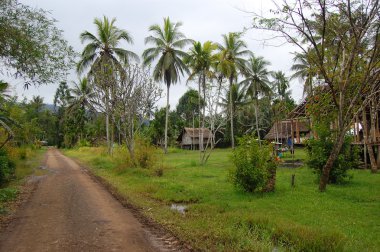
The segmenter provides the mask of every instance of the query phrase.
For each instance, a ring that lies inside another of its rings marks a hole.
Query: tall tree
[[[291,79],[296,79],[296,78],[303,82],[303,96],[313,95],[313,87],[314,83],[313,82],[315,77],[317,76],[316,71],[313,67],[309,62],[308,57],[312,57],[311,53],[312,53],[310,50],[306,52],[296,53],[293,59],[294,64],[292,65],[291,70],[294,71],[293,76],[292,74]]]
[[[315,68],[325,84],[324,92],[326,101],[318,103],[321,110],[328,111],[336,123],[334,146],[324,166],[319,186],[320,191],[325,191],[328,182],[331,169],[341,150],[346,133],[350,128],[354,118],[357,114],[359,109],[366,107],[379,90],[380,76],[380,71],[377,71],[380,63],[380,5],[379,0],[347,1],[331,0],[327,1],[323,0],[312,1],[306,0],[285,1],[276,5],[276,9],[271,12],[273,17],[263,18],[256,14],[254,27],[274,31],[296,46],[305,53],[309,50],[315,51],[315,56],[308,58],[309,63]],[[372,84],[375,88],[371,88]]]
[[[245,79],[241,83],[245,85],[247,91],[247,95],[251,97],[255,104],[256,131],[258,135],[259,144],[261,145],[260,137],[259,118],[259,96],[262,95],[271,93],[270,83],[269,78],[269,72],[266,68],[271,64],[262,57],[256,57],[253,55],[248,61],[246,66],[244,70],[244,75]]]
[[[153,47],[146,49],[143,53],[144,65],[151,65],[158,57],[158,60],[153,71],[153,76],[156,81],[164,81],[167,87],[167,103],[166,108],[164,150],[167,154],[168,141],[167,136],[168,131],[169,109],[169,94],[170,86],[178,82],[180,78],[180,76],[189,71],[183,60],[188,54],[181,50],[188,44],[192,43],[192,40],[186,38],[184,34],[178,29],[182,26],[181,22],[174,23],[170,21],[169,17],[164,18],[164,23],[162,27],[157,24],[150,26],[148,30],[154,34],[145,38],[145,44],[152,44]]]
[[[86,123],[88,119],[88,114],[94,111],[94,108],[92,102],[94,98],[94,90],[92,86],[88,81],[89,80],[85,77],[80,79],[78,83],[74,83],[74,88],[70,89],[71,96],[69,99],[69,104],[67,110],[67,112],[74,116],[75,124],[77,128],[77,132],[79,133],[80,139],[83,139],[83,134]]]
[[[82,43],[88,42],[82,52],[81,59],[77,65],[77,72],[82,73],[85,69],[89,68],[90,70],[88,74],[93,80],[98,88],[105,90],[104,102],[106,117],[106,128],[108,151],[110,155],[112,151],[112,141],[110,138],[109,113],[110,115],[110,102],[113,97],[113,87],[117,78],[115,75],[123,75],[123,65],[128,63],[132,60],[138,60],[138,56],[133,52],[120,47],[119,46],[122,41],[132,44],[133,40],[130,34],[126,31],[115,26],[116,19],[114,17],[111,21],[106,17],[104,15],[103,19],[95,18],[94,23],[96,27],[96,35],[93,34],[87,31],[81,33],[80,38]]]
[[[206,41],[203,45],[199,42],[195,42],[192,48],[190,48],[189,56],[185,58],[185,63],[187,63],[191,69],[191,73],[188,80],[192,80],[197,77],[198,77],[199,108],[201,112],[201,93],[202,95],[202,99],[206,101],[206,79],[208,78],[210,79],[214,77],[214,73],[211,68],[216,64],[218,58],[216,54],[212,53],[218,48],[217,44],[212,43],[211,41]],[[203,131],[201,129],[199,137],[199,150],[203,152]],[[200,120],[202,129],[205,128],[205,112],[206,106],[203,106],[202,118]]]
[[[277,71],[272,73],[273,83],[273,89],[274,89],[277,96],[280,100],[285,101],[283,100],[287,100],[290,98],[289,81],[284,72],[280,71]]]
[[[246,61],[244,57],[253,54],[248,50],[246,49],[247,47],[246,43],[241,39],[242,35],[241,33],[229,33],[223,35],[223,44],[219,46],[220,53],[219,54],[219,61],[218,68],[225,76],[229,80],[229,84],[231,91],[233,86],[234,82],[236,83],[239,71],[243,69]],[[235,147],[234,132],[234,120],[233,105],[231,102],[230,107],[230,117],[231,143],[233,149]],[[230,97],[228,101],[233,101],[232,94],[233,96],[233,92],[229,92]]]

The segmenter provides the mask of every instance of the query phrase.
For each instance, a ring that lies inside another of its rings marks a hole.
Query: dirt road
[[[46,166],[49,172],[39,183],[37,188],[27,203],[22,206],[11,223],[0,235],[0,251],[135,251],[162,251],[167,249],[147,231],[132,214],[129,210],[125,208],[115,199],[99,184],[88,175],[73,161],[54,149],[50,149],[47,153]]]

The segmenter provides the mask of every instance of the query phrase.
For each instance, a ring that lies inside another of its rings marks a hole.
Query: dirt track
[[[129,210],[125,208],[100,185],[84,172],[75,162],[64,156],[58,150],[50,149],[46,155],[46,167],[50,173],[40,180],[37,188],[27,203],[22,206],[9,226],[0,234],[0,251],[166,251],[165,247],[146,230],[132,214]]]

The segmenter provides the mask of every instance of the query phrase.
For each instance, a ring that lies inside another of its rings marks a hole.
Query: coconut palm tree
[[[286,77],[284,72],[280,71],[277,71],[272,73],[272,78],[274,79],[272,84],[274,89],[275,89],[279,99],[282,101],[284,100],[288,100],[290,97],[290,90],[288,90],[289,86],[289,79]]]
[[[74,88],[70,89],[71,96],[69,99],[69,105],[66,112],[75,116],[76,124],[80,132],[80,139],[84,138],[83,137],[83,133],[84,127],[86,120],[86,113],[90,112],[95,110],[93,106],[92,101],[95,97],[95,93],[93,88],[86,77],[80,79],[78,83],[74,83]]]
[[[246,50],[247,46],[245,42],[241,39],[242,33],[229,33],[223,35],[223,44],[219,46],[220,53],[219,54],[219,61],[218,68],[220,72],[222,72],[229,81],[230,90],[232,87],[233,83],[237,81],[239,71],[243,69],[246,61],[244,57],[253,54],[248,50]],[[234,120],[233,105],[231,102],[230,106],[230,110],[231,138],[231,143],[233,149],[235,147],[234,134]],[[233,101],[232,97],[230,97],[229,101]],[[230,96],[234,93],[233,92],[229,92]]]
[[[94,23],[96,27],[96,35],[86,31],[80,34],[81,43],[87,43],[81,54],[81,58],[77,66],[78,73],[82,73],[86,69],[90,69],[88,75],[94,78],[96,85],[105,90],[105,94],[106,126],[108,148],[108,152],[111,153],[112,149],[112,145],[110,140],[109,125],[109,104],[110,98],[113,94],[112,90],[113,82],[116,81],[114,77],[118,72],[121,76],[123,72],[122,68],[124,64],[128,64],[132,60],[138,61],[138,57],[135,53],[120,47],[122,41],[132,44],[133,40],[130,34],[126,30],[120,29],[115,26],[116,19],[114,18],[110,21],[107,17],[103,16],[103,19],[95,18]]]
[[[149,31],[153,34],[145,38],[145,44],[151,44],[152,46],[144,51],[142,55],[143,57],[143,62],[145,66],[150,65],[158,59],[153,71],[153,76],[156,81],[164,81],[167,87],[167,103],[166,107],[164,152],[167,153],[167,142],[169,107],[169,91],[171,85],[177,83],[184,72],[188,73],[189,71],[183,60],[188,54],[181,50],[188,44],[192,43],[193,41],[186,38],[184,34],[179,29],[183,23],[180,22],[174,23],[170,21],[169,17],[164,18],[164,23],[162,27],[156,24],[149,27]]]
[[[197,77],[198,77],[199,111],[201,111],[201,94],[203,94],[203,100],[206,101],[206,78],[214,78],[214,73],[211,68],[216,64],[218,58],[216,54],[212,53],[218,48],[217,44],[207,41],[203,45],[199,42],[194,42],[193,46],[184,61],[191,69],[191,73],[188,80],[192,80]],[[199,150],[202,151],[203,149],[203,131],[202,129],[199,136]],[[203,129],[205,126],[205,110],[206,106],[203,106],[203,110],[201,122],[202,122],[201,127]]]
[[[241,82],[245,87],[247,92],[246,95],[251,97],[251,98],[255,103],[256,130],[258,135],[259,144],[261,145],[260,136],[258,116],[259,106],[259,95],[270,94],[271,92],[269,77],[270,72],[266,68],[271,64],[262,57],[256,57],[253,55],[248,61],[244,70],[244,75],[245,79]]]
[[[303,95],[303,96],[308,95],[312,95],[313,91],[313,79],[316,75],[316,73],[309,62],[308,57],[308,56],[312,52],[309,52],[305,53],[295,53],[295,55],[293,59],[294,63],[291,68],[292,71],[295,71],[293,75],[292,74],[291,79],[299,79],[299,80],[304,82]]]

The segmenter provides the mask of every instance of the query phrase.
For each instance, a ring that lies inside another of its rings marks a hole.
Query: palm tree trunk
[[[199,76],[198,85],[198,104],[199,108],[198,115],[198,129],[199,127],[198,136],[198,144],[199,150],[200,160],[201,162],[201,154],[203,145],[201,145],[203,139],[201,140],[201,107],[201,76]]]
[[[233,76],[231,75],[229,79],[230,83],[230,90],[229,94],[230,104],[230,116],[231,116],[230,120],[230,124],[231,130],[230,129],[231,135],[231,146],[233,150],[235,148],[234,133],[234,119],[233,102],[232,88],[233,82]]]
[[[258,137],[259,145],[261,148],[261,142],[259,129],[258,116],[258,98],[256,98],[255,110],[256,124],[256,129]]]
[[[165,128],[165,134],[164,153],[167,154],[168,152],[168,128],[169,112],[169,91],[170,87],[171,86],[167,85],[167,100],[166,111]]]

